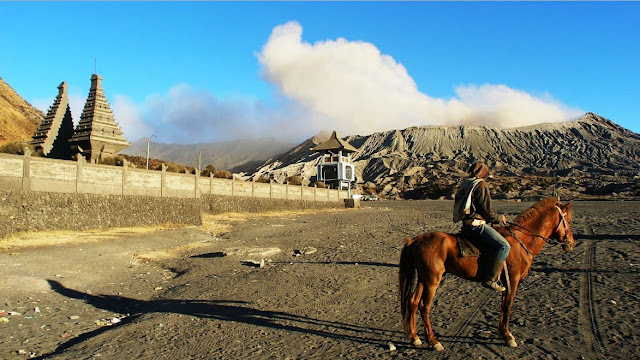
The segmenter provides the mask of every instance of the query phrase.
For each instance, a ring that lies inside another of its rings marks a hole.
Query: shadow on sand
[[[338,322],[317,319],[301,316],[279,311],[265,311],[250,307],[248,302],[225,300],[187,300],[183,299],[151,300],[147,301],[112,295],[91,294],[68,288],[54,280],[47,280],[53,291],[68,298],[77,299],[95,307],[117,313],[127,313],[131,314],[116,325],[100,328],[80,335],[62,344],[52,353],[41,355],[36,359],[45,359],[51,356],[60,354],[71,347],[117,327],[121,327],[135,321],[145,314],[154,313],[172,313],[204,318],[247,324],[275,329],[315,335],[338,340],[344,340],[384,347],[388,346],[389,339],[401,337],[401,332],[397,330],[379,329]]]

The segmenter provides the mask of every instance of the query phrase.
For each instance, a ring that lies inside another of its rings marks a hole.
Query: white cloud
[[[129,141],[134,141],[140,138],[152,135],[152,131],[151,126],[143,121],[140,112],[140,108],[127,97],[122,95],[115,95],[113,103],[111,106],[113,111],[116,122],[120,125],[125,137]]]
[[[277,114],[273,111],[263,108],[260,102],[254,99],[246,98],[221,99],[205,91],[195,89],[184,83],[173,87],[165,94],[155,94],[147,97],[143,103],[135,104],[123,95],[116,95],[116,100],[112,107],[117,120],[121,125],[128,139],[133,140],[155,134],[160,142],[171,143],[191,143],[234,140],[240,138],[253,138],[275,134],[270,124],[275,123]]]
[[[470,124],[503,127],[519,126],[543,122],[567,121],[577,117],[581,111],[570,110],[547,96],[542,98],[502,85],[463,86],[456,89],[458,99],[437,99],[418,91],[416,84],[403,65],[396,62],[391,56],[383,54],[371,43],[341,39],[321,41],[311,45],[302,41],[302,27],[296,22],[289,22],[274,28],[270,37],[258,57],[263,67],[264,77],[278,88],[283,95],[295,101],[308,110],[305,125],[308,131],[337,129],[345,134],[364,134],[419,125],[453,125]]]

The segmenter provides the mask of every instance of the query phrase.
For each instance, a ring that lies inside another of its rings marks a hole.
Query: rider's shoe
[[[498,292],[502,292],[506,290],[506,288],[502,286],[498,282],[499,277],[502,270],[504,266],[505,262],[504,260],[498,260],[496,259],[491,262],[488,270],[481,282],[484,287],[491,289]]]
[[[506,288],[502,286],[496,281],[487,281],[481,283],[483,287],[494,290],[494,291],[498,292],[502,292],[506,290]]]

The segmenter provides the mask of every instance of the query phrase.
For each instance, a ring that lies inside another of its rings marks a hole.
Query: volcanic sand
[[[572,229],[577,242],[576,251],[564,253],[559,247],[546,246],[536,258],[528,277],[519,286],[510,327],[520,347],[508,349],[498,337],[499,296],[475,284],[446,274],[437,294],[431,317],[436,335],[445,348],[444,353],[410,345],[403,337],[397,291],[397,265],[404,238],[435,230],[453,232],[459,229],[451,223],[451,201],[380,201],[363,203],[364,208],[326,212],[246,215],[205,216],[203,227],[167,227],[84,232],[55,232],[24,234],[11,240],[0,240],[0,358],[85,359],[368,359],[377,358],[496,359],[636,359],[640,346],[640,204],[633,202],[575,202]],[[495,207],[506,212],[510,220],[532,203],[496,202]],[[421,324],[418,335],[425,340]]]

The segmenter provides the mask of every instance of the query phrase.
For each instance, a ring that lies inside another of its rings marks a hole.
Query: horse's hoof
[[[433,349],[436,351],[443,351],[444,349],[445,348],[441,345],[442,344],[438,342],[433,345]]]
[[[516,348],[518,345],[514,339],[509,339],[507,340],[506,341],[507,345],[512,348]]]
[[[421,346],[422,344],[421,340],[418,338],[416,338],[411,341],[411,343],[412,345],[417,346]]]

